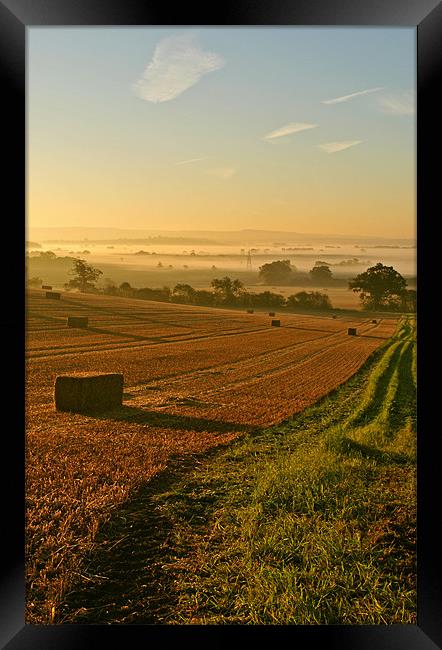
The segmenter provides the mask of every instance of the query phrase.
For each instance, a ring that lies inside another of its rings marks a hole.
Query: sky
[[[28,27],[27,106],[27,228],[83,226],[180,230],[238,230],[246,228],[332,234],[411,238],[415,237],[415,28],[195,27],[80,27]]]

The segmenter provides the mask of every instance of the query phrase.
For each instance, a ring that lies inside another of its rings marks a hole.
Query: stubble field
[[[120,504],[130,499],[137,489],[167,467],[169,463],[226,444],[245,433],[275,424],[302,410],[347,380],[396,329],[397,318],[383,318],[374,325],[370,319],[281,314],[281,328],[271,327],[267,313],[246,314],[235,311],[78,294],[63,294],[60,302],[47,300],[43,291],[34,290],[28,294],[26,346],[27,358],[26,385],[26,503],[27,623],[58,623],[64,596],[76,584],[89,578],[82,573],[84,556],[94,548],[97,532]],[[122,372],[124,376],[123,407],[99,416],[90,416],[55,412],[52,392],[56,375],[79,371]],[[70,315],[90,317],[88,329],[67,328],[66,319]],[[347,336],[347,327],[358,327],[358,337]]]

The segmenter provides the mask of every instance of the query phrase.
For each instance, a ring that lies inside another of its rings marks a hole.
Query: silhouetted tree
[[[214,289],[217,302],[222,303],[227,303],[231,304],[235,302],[238,297],[243,293],[243,284],[239,279],[232,280],[230,277],[226,276],[224,278],[212,280],[211,285]]]
[[[417,294],[416,290],[407,289],[404,293],[401,306],[402,310],[408,312],[416,312],[417,304]]]
[[[104,287],[103,292],[109,295],[117,295],[118,293],[118,289],[116,284],[112,279],[108,278],[104,278]]]
[[[287,298],[287,307],[292,309],[303,308],[327,310],[332,309],[332,305],[328,295],[323,293],[312,291],[310,292],[302,291]]]
[[[171,293],[171,289],[166,286],[162,288],[142,288],[135,290],[135,296],[141,299],[159,301],[164,302],[170,300]]]
[[[280,260],[265,264],[259,268],[259,276],[266,284],[287,284],[289,281],[292,274],[295,269],[291,264],[289,260]]]
[[[174,302],[193,303],[195,298],[195,289],[188,284],[179,283],[173,289],[171,297]]]
[[[85,260],[78,258],[73,258],[73,268],[69,273],[75,276],[72,280],[65,284],[66,289],[76,288],[85,292],[96,291],[95,283],[102,273],[102,271],[91,266],[92,265],[87,264]]]
[[[370,309],[393,309],[398,307],[403,299],[406,289],[406,281],[392,266],[386,266],[379,262],[375,266],[368,268],[365,272],[358,275],[353,279],[349,281],[349,288],[356,292],[360,293],[361,300],[365,308]]]
[[[199,305],[203,305],[207,306],[214,305],[215,301],[215,295],[213,291],[203,290],[195,290],[194,298],[194,304]]]
[[[333,276],[328,264],[320,263],[317,262],[313,268],[309,272],[312,281],[323,285],[329,283],[333,280]]]
[[[283,295],[275,293],[268,291],[257,293],[248,293],[243,295],[251,299],[245,304],[252,306],[258,307],[281,308],[285,306],[286,301]]]
[[[131,295],[135,290],[131,287],[130,283],[129,283],[125,281],[119,285],[119,289],[122,294],[123,292],[123,295]]]

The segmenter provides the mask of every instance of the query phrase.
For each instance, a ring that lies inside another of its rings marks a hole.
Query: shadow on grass
[[[388,416],[388,421],[391,437],[399,430],[405,426],[407,420],[411,417],[415,428],[416,396],[412,371],[412,364],[413,346],[411,343],[400,358],[398,371],[399,383]]]
[[[402,347],[398,346],[390,358],[387,366],[383,371],[380,377],[378,377],[374,392],[369,402],[361,412],[353,419],[351,421],[352,426],[365,425],[374,420],[382,408],[385,397],[387,393],[388,387],[396,367],[401,353]]]
[[[183,563],[189,552],[187,547],[180,548],[173,536],[175,522],[167,509],[162,508],[162,499],[158,500],[158,494],[167,500],[167,495],[173,492],[185,476],[194,469],[199,459],[207,459],[220,451],[217,447],[202,454],[172,459],[167,468],[142,487],[127,501],[114,511],[109,521],[100,528],[96,537],[96,549],[87,556],[79,574],[76,586],[67,593],[60,608],[59,623],[90,624],[154,624],[163,623],[168,612],[172,611],[178,598],[174,593],[174,565]],[[200,509],[197,517],[195,509],[195,496],[181,493],[180,505],[188,514],[189,525],[200,530],[205,528],[216,502],[199,503]]]
[[[343,437],[331,442],[329,446],[333,451],[350,456],[361,457],[367,459],[373,460],[380,464],[388,464],[395,463],[400,465],[409,463],[410,461],[409,457],[405,454],[389,451],[388,452],[359,442],[347,437]]]

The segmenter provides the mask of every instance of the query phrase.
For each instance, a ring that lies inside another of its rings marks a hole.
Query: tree
[[[315,266],[311,269],[309,273],[312,281],[316,283],[324,285],[325,284],[330,283],[333,279],[332,273],[327,263],[320,263],[316,262]]]
[[[288,284],[293,271],[296,270],[292,266],[289,260],[280,260],[273,262],[264,264],[263,266],[259,267],[259,277],[267,284]]]
[[[150,288],[148,287],[135,290],[135,297],[142,299],[156,301],[168,302],[170,299],[171,291],[169,287],[165,286],[162,288]]]
[[[243,284],[239,279],[232,280],[230,277],[226,276],[224,278],[212,280],[211,285],[214,289],[217,301],[223,303],[234,303],[239,296],[244,292]]]
[[[118,293],[118,289],[116,284],[112,279],[108,278],[104,278],[104,287],[103,292],[106,294],[113,295],[117,295]]]
[[[332,305],[328,295],[323,293],[312,291],[310,292],[302,291],[287,298],[287,307],[292,308],[303,308],[327,310],[332,309]]]
[[[358,275],[353,279],[349,281],[349,288],[356,292],[360,293],[360,297],[363,304],[366,309],[391,309],[400,304],[405,294],[407,282],[392,266],[386,266],[379,262],[375,266],[368,268],[365,272]]]
[[[102,273],[102,271],[91,266],[92,265],[87,264],[85,260],[78,258],[74,258],[73,261],[74,266],[69,273],[75,276],[72,280],[65,284],[66,289],[75,288],[85,292],[90,291],[95,291],[95,283]]]
[[[205,290],[195,290],[194,301],[195,305],[214,305],[215,294],[211,291]]]
[[[409,312],[416,312],[417,300],[417,294],[416,290],[409,289],[405,291],[402,300],[401,307],[402,311]]]
[[[195,297],[195,290],[190,284],[178,283],[174,288],[172,294],[172,300],[175,302],[189,303],[193,304]]]
[[[285,306],[285,299],[283,295],[275,293],[268,291],[263,292],[259,293],[248,294],[251,298],[250,302],[250,306],[262,307],[277,308],[281,308]]]
[[[134,293],[135,289],[131,287],[130,283],[126,281],[119,285],[119,290],[125,295],[131,295]]]

